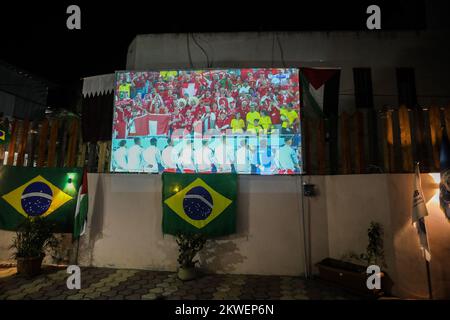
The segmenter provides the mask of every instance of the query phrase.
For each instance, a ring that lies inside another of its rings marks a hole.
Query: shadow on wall
[[[227,273],[232,272],[236,270],[236,265],[244,262],[246,257],[240,254],[239,249],[235,242],[231,240],[230,241],[222,240],[208,240],[203,249],[199,254],[200,258],[200,268],[210,272],[219,273]]]
[[[73,237],[72,234],[64,233],[60,234],[55,234],[55,236],[59,242],[58,248],[51,250],[50,254],[46,256],[44,260],[44,264],[70,264],[70,258],[74,253]]]
[[[83,259],[87,262],[89,266],[93,266],[94,254],[94,249],[96,241],[103,238],[103,232],[104,218],[103,214],[104,210],[104,191],[103,180],[100,174],[96,182],[95,196],[91,212],[89,212],[91,216],[91,220],[88,224],[89,228],[87,231],[88,239],[84,240],[82,236],[79,251],[79,256],[83,255]]]
[[[249,214],[242,214],[249,211],[249,196],[244,196],[239,198],[237,206],[236,234],[217,239],[209,239],[202,250],[199,254],[200,268],[207,272],[218,273],[229,273],[235,271],[238,264],[243,263],[246,257],[240,254],[238,245],[236,243],[248,238],[249,230]],[[248,185],[242,185],[243,183],[238,184],[238,195],[244,188],[244,192],[248,192]]]

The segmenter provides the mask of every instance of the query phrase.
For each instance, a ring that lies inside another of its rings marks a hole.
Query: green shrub
[[[37,217],[28,219],[27,219],[19,226],[12,244],[9,248],[15,250],[12,258],[25,258],[38,257],[44,255],[47,248],[52,249],[58,245],[58,242],[53,233],[54,225],[47,220]]]
[[[200,234],[177,234],[176,241],[179,247],[179,251],[178,262],[181,268],[190,268],[194,267],[198,260],[193,261],[196,255],[203,247],[206,242],[206,238]]]

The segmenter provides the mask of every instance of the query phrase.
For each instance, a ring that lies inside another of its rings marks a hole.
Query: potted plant
[[[381,268],[386,266],[384,254],[383,231],[381,224],[372,221],[367,231],[368,237],[368,243],[365,253],[357,254],[352,252],[346,255],[340,260],[329,258],[323,260],[317,264],[320,278],[329,282],[332,282],[351,290],[355,291],[359,293],[366,294],[377,297],[390,291],[390,283],[384,272],[380,272],[381,280],[381,289],[377,289],[369,290],[366,285],[367,277],[367,267],[371,265],[377,265]]]
[[[178,262],[179,266],[178,271],[178,279],[185,281],[194,279],[198,276],[198,272],[195,266],[198,260],[193,260],[197,254],[203,247],[206,241],[206,239],[203,235],[199,234],[177,234],[176,241],[179,247],[179,251]]]
[[[27,219],[19,226],[12,244],[9,248],[15,250],[13,256],[17,262],[17,272],[27,277],[32,277],[40,273],[41,269],[42,261],[45,256],[46,249],[57,247],[58,242],[53,234],[53,225],[46,220],[37,217],[33,218]]]
[[[377,265],[381,267],[387,267],[384,254],[383,231],[381,224],[372,221],[369,227],[367,232],[368,238],[368,244],[366,248],[366,252],[358,255],[352,252],[345,256],[344,255],[344,259],[353,260],[361,262],[368,266],[371,265]]]

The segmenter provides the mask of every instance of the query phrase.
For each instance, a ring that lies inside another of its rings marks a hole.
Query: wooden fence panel
[[[5,143],[1,142],[3,143],[0,143],[0,165],[3,165],[4,157],[5,147]],[[8,129],[8,125],[5,120],[7,120],[7,118],[5,119],[2,118],[4,117],[0,117],[0,124],[2,124],[4,128],[4,129]]]
[[[400,139],[402,154],[402,172],[413,172],[413,162],[411,140],[411,130],[410,123],[409,110],[405,106],[401,106],[399,110],[399,117],[400,135]]]
[[[97,172],[99,173],[103,173],[105,169],[105,164],[107,152],[107,142],[105,142],[101,141],[103,142],[98,142],[99,151],[98,154],[98,161]]]
[[[70,167],[87,165],[89,172],[109,172],[111,155],[111,141],[104,141],[96,143],[85,143],[81,140],[79,119],[70,118],[46,120],[41,121],[13,120],[10,126],[10,145],[3,145],[3,153],[0,146],[0,164],[5,163],[10,165],[48,167],[61,166]],[[421,163],[424,172],[439,169],[439,149],[442,138],[442,125],[445,121],[447,131],[450,137],[450,107],[442,108],[433,105],[426,113],[422,109],[409,110],[405,107],[385,111],[377,114],[378,142],[379,151],[384,172],[413,172],[415,159],[419,161],[426,157]],[[366,123],[363,112],[358,111],[352,114],[342,113],[338,120],[339,135],[337,141],[328,141],[339,146],[338,174],[367,173],[367,165],[381,165],[376,161],[376,157],[366,153],[370,148],[370,141],[365,132]],[[304,174],[329,174],[331,166],[327,147],[325,121],[321,119],[304,119],[302,124],[303,136],[303,156]],[[423,113],[422,117],[424,132],[420,133],[417,127],[420,120],[416,113]],[[415,141],[419,134],[423,141]],[[429,160],[429,165],[425,165],[425,160]],[[6,161],[2,161],[7,153]]]
[[[97,152],[98,148],[96,143],[89,143],[88,146],[88,168],[89,172],[97,172],[96,169],[95,162],[96,164]]]
[[[440,162],[439,155],[439,149],[442,137],[442,132],[440,114],[440,108],[436,106],[430,107],[429,114],[430,127],[431,137],[431,141],[433,157],[433,169],[438,170],[440,166],[439,163]]]
[[[28,154],[28,161],[27,166],[29,167],[33,167],[36,159],[36,154],[38,143],[39,122],[39,121],[35,120],[31,123],[29,143],[30,142]]]
[[[106,153],[105,168],[105,172],[110,172],[111,159],[112,151],[112,141],[107,141]]]
[[[9,144],[8,152],[7,165],[13,165],[14,161],[15,146],[17,138],[16,130],[17,132],[19,127],[20,123],[17,119],[14,119],[12,123],[10,139]]]
[[[396,169],[395,160],[394,135],[393,124],[393,111],[389,110],[386,115],[386,123],[385,127],[386,129],[387,151],[388,168],[389,168],[387,172],[395,172]]]
[[[421,166],[421,170],[425,169],[428,170],[433,162],[432,156],[432,150],[428,148],[431,145],[427,139],[431,139],[427,133],[427,129],[426,122],[427,114],[426,110],[420,108],[416,108],[409,113],[413,116],[413,121],[411,121],[411,130],[413,137],[412,142],[413,140],[414,162],[420,162]]]
[[[58,131],[58,139],[59,143],[57,146],[57,166],[60,167],[64,167],[65,162],[66,158],[66,151],[68,139],[69,124],[69,120],[65,119],[61,119],[63,120],[60,120],[60,127]]]
[[[351,174],[351,158],[350,139],[349,116],[346,112],[342,112],[340,119],[340,136],[341,144],[340,142],[341,152],[341,174]]]
[[[355,130],[354,129],[355,140],[354,138],[355,144],[355,174],[361,174],[365,172],[365,159],[364,136],[364,121],[363,114],[358,111],[353,115],[353,119]]]
[[[450,107],[446,107],[444,110],[444,117],[446,132],[448,137],[450,137]]]
[[[77,167],[83,167],[85,166],[86,154],[87,144],[82,142],[80,138],[79,148],[79,152],[77,156]]]
[[[24,162],[24,158],[28,140],[29,128],[30,123],[28,119],[27,119],[22,123],[22,127],[18,149],[18,153],[16,166],[23,166]]]
[[[312,174],[311,151],[311,142],[312,144],[311,135],[311,126],[310,121],[309,119],[305,119],[303,123],[303,142],[304,140],[303,147],[304,152],[303,155],[303,167],[304,173],[308,174]]]
[[[47,166],[50,167],[54,167],[56,163],[56,147],[58,134],[59,124],[59,120],[57,119],[53,119],[51,123],[50,138],[48,148]]]
[[[67,167],[71,167],[75,166],[76,156],[78,144],[77,145],[78,133],[78,120],[74,118],[71,122],[68,148],[67,155]]]
[[[39,136],[38,154],[37,163],[37,167],[42,167],[45,165],[45,161],[47,146],[47,141],[49,125],[49,121],[46,119],[44,119],[41,125]]]
[[[325,132],[325,124],[323,119],[319,119],[318,123],[317,140],[316,147],[317,145],[317,153],[318,171],[318,175],[322,175],[326,174],[326,153]]]

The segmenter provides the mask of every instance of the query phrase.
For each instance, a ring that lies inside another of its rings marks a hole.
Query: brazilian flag
[[[227,235],[235,232],[236,220],[237,174],[193,174],[163,173],[162,177],[163,181],[163,221],[162,223],[163,233],[175,235],[179,233],[192,234],[202,234],[208,237],[214,237]]]
[[[24,167],[2,166],[0,169],[0,229],[15,231],[22,221],[28,218],[39,217],[47,219],[55,224],[55,232],[68,233],[73,232],[73,223],[77,200],[77,194],[81,181],[83,168],[44,168]]]

